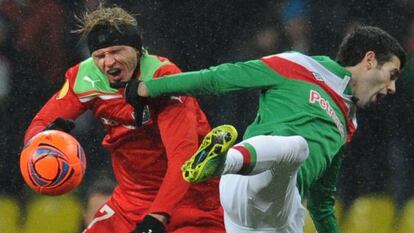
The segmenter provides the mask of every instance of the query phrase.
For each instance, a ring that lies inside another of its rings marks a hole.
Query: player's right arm
[[[155,79],[144,82],[150,96],[153,97],[164,95],[178,95],[182,94],[187,95],[217,95],[224,94],[228,92],[246,89],[266,89],[276,87],[286,80],[286,79],[271,69],[261,60],[251,60],[253,61],[242,62],[231,64],[224,64],[198,71],[182,73],[177,75],[165,76],[165,78]]]
[[[73,83],[75,79],[79,66],[74,66],[67,71],[65,76],[66,80],[61,90],[54,94],[36,115],[27,130],[25,135],[24,142],[25,143],[31,138],[39,132],[43,130],[52,122],[57,118],[60,117],[64,119],[69,119],[74,120],[84,112],[88,108],[83,104],[81,103],[79,99],[75,94],[73,90]]]

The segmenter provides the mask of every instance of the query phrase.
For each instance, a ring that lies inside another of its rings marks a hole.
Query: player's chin
[[[121,75],[115,76],[108,75],[108,76],[110,83],[114,83],[125,82],[129,81],[129,79],[125,78]]]
[[[386,95],[381,93],[377,93],[374,97],[373,95],[372,102],[371,100],[372,105],[377,105],[381,103],[382,101],[383,103],[384,98]]]
[[[357,103],[357,106],[362,109],[367,109],[375,105],[376,104],[376,100],[371,99],[367,100],[364,101],[360,99]]]
[[[383,97],[385,97],[385,95],[381,94],[377,94],[373,96],[367,101],[360,103],[360,105],[359,107],[363,109],[367,109],[378,105],[382,102]]]

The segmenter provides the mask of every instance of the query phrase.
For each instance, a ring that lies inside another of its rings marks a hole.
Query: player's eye
[[[398,74],[394,72],[392,72],[390,76],[390,80],[393,81],[397,80],[398,78]]]
[[[99,54],[92,56],[96,59],[103,59],[104,58],[104,54]]]
[[[124,51],[121,49],[117,49],[113,51],[112,50],[112,54],[116,55],[119,54],[120,54]]]

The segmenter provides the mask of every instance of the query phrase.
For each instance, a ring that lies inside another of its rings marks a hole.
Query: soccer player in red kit
[[[87,41],[91,57],[68,69],[66,73],[66,80],[63,86],[44,106],[34,118],[25,135],[25,142],[41,131],[48,129],[59,129],[67,132],[74,126],[72,121],[87,110],[91,110],[96,118],[101,121],[107,132],[101,144],[110,152],[115,176],[118,183],[109,201],[100,208],[84,233],[142,233],[146,232],[159,233],[169,232],[178,233],[224,233],[223,215],[219,200],[218,180],[212,180],[196,185],[190,185],[182,179],[180,167],[197,149],[202,138],[210,129],[207,119],[194,98],[185,96],[174,96],[150,100],[144,104],[137,100],[136,94],[126,91],[125,85],[138,85],[138,80],[146,80],[180,72],[177,66],[165,58],[149,54],[142,46],[136,20],[121,7],[107,7],[100,5],[97,10],[85,14],[82,19],[79,31]]]

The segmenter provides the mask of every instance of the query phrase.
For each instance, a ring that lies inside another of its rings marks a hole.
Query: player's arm
[[[318,233],[335,233],[339,232],[338,222],[335,216],[335,199],[334,195],[336,191],[336,185],[339,174],[342,161],[343,157],[343,149],[334,158],[331,165],[322,177],[312,187],[309,197],[308,201],[307,206],[316,228]]]
[[[152,213],[163,212],[171,216],[171,212],[181,200],[188,191],[190,184],[184,181],[181,174],[181,165],[197,150],[198,146],[197,122],[196,115],[193,109],[178,100],[170,100],[170,102],[176,102],[164,107],[158,117],[158,123],[162,141],[165,146],[168,159],[168,166],[162,184],[150,210]],[[182,100],[186,101],[184,97]]]
[[[262,60],[251,60],[253,61],[242,62],[231,64],[224,64],[211,68],[193,72],[188,72],[176,75],[168,76],[164,78],[150,80],[141,85],[147,89],[147,94],[152,97],[155,97],[163,95],[174,95],[178,94],[193,95],[202,95],[207,94],[218,95],[233,91],[248,89],[264,89],[276,86],[283,82],[285,79],[267,66]],[[139,95],[144,96],[138,89]]]
[[[71,67],[66,74],[66,79],[65,83],[61,89],[51,97],[48,101],[36,115],[26,131],[24,142],[25,143],[31,138],[39,132],[43,130],[54,121],[58,118],[62,118],[66,120],[73,120],[77,118],[80,114],[86,110],[86,106],[80,102],[78,98],[73,91],[72,87],[71,78],[76,73],[77,69]]]
[[[184,196],[189,188],[189,184],[182,179],[181,172],[181,166],[192,153],[197,150],[198,146],[197,120],[194,108],[186,104],[188,97],[182,96],[178,98],[167,98],[154,99],[152,105],[156,108],[158,125],[162,141],[165,147],[168,160],[168,166],[164,178],[157,195],[150,209],[150,213],[164,213],[171,216],[171,211]],[[169,74],[182,72],[173,64],[169,64],[159,69],[154,76],[161,76]]]

